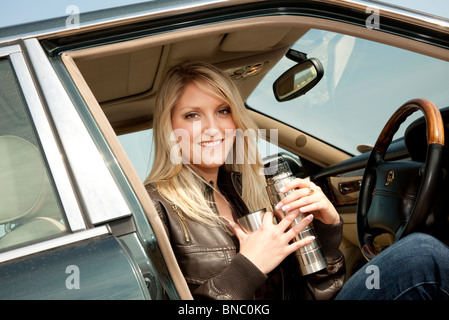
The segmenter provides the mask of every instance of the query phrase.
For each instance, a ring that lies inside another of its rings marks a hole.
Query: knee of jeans
[[[405,237],[400,241],[404,243],[404,244],[418,246],[424,246],[428,247],[429,246],[433,246],[440,243],[440,241],[428,234],[417,232],[410,234]]]
[[[413,253],[414,256],[419,255],[433,256],[437,255],[445,245],[434,237],[428,234],[416,232],[408,235],[399,241],[400,245],[399,251],[403,251]],[[445,251],[445,249],[442,250]]]

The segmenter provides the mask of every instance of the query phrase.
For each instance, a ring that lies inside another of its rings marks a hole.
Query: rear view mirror
[[[322,65],[318,59],[314,58],[310,58],[302,61],[291,68],[281,75],[273,84],[273,89],[276,99],[280,102],[287,101],[303,95],[315,86],[320,81],[324,74],[324,70]]]

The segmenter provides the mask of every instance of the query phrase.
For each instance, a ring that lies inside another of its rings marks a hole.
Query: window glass
[[[291,47],[306,54],[308,58],[319,58],[324,68],[324,76],[316,86],[303,96],[286,102],[277,102],[272,91],[273,81],[296,63],[284,57],[265,77],[247,101],[249,107],[292,126],[353,155],[358,155],[357,146],[363,144],[374,145],[381,131],[395,111],[408,100],[422,98],[432,101],[440,109],[449,106],[449,92],[446,87],[449,80],[449,62],[371,41],[342,34],[312,28]],[[422,116],[422,112],[415,112],[398,130],[396,138],[403,136],[407,125],[417,118]]]
[[[57,197],[33,126],[12,67],[8,59],[0,58],[0,171],[0,250],[36,240],[46,238],[65,231],[67,229],[59,201]]]
[[[142,181],[144,181],[148,175],[151,170],[154,161],[153,156],[154,153],[153,148],[153,129],[145,130],[118,136],[121,143]]]

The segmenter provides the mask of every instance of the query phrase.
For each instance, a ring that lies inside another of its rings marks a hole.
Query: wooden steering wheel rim
[[[426,120],[427,132],[427,144],[438,144],[444,146],[444,124],[439,110],[431,101],[424,99],[414,99],[407,102],[398,109],[389,120],[379,136],[374,148],[381,153],[384,154],[391,142],[394,135],[399,128],[402,122],[404,122],[408,117],[410,115],[416,111],[421,110],[424,114]]]
[[[372,169],[376,163],[383,161],[387,150],[392,140],[394,135],[404,121],[414,112],[420,110],[424,113],[427,131],[428,158],[425,165],[425,170],[421,189],[430,189],[428,190],[420,190],[409,220],[403,230],[405,236],[419,219],[422,219],[421,214],[417,218],[416,211],[423,212],[428,204],[422,205],[418,203],[418,199],[424,198],[420,195],[428,192],[431,196],[436,188],[427,188],[434,185],[441,167],[442,149],[444,145],[444,124],[439,109],[431,102],[424,99],[414,99],[407,102],[398,109],[389,120],[379,136],[377,141],[372,151],[366,167],[360,190],[359,201],[357,207],[357,231],[361,250],[366,259],[370,260],[376,256],[377,252],[373,245],[371,237],[367,234],[368,209],[370,201],[369,197],[370,183],[372,187],[373,175]]]

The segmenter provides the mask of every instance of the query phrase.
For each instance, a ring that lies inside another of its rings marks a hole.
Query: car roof
[[[252,0],[155,0],[151,1],[123,1],[110,2],[112,1],[100,2],[94,1],[78,2],[82,5],[74,5],[61,3],[57,5],[61,9],[47,10],[50,6],[55,6],[54,2],[50,1],[29,2],[44,8],[46,13],[41,15],[35,14],[25,21],[20,19],[7,25],[0,23],[0,43],[21,38],[59,36],[73,34],[88,29],[92,30],[113,23],[117,25],[145,20],[152,18],[162,18],[197,11],[208,10],[237,5],[254,4],[270,1]],[[385,1],[342,0],[309,0],[300,4],[302,5],[308,2],[318,6],[328,4],[344,8],[362,8],[372,7],[382,9],[382,15],[406,21],[417,21],[430,27],[438,29],[449,29],[449,19],[386,3]],[[10,4],[5,6],[2,11],[2,15],[11,15],[12,8]],[[26,2],[20,2],[22,6],[27,6]],[[80,16],[74,17],[78,12]],[[93,5],[86,5],[87,2]],[[10,19],[1,19],[8,21]]]
[[[254,2],[250,0],[175,0],[164,0],[162,1],[134,1],[124,1],[129,4],[111,6],[104,2],[105,7],[95,6],[85,11],[85,7],[76,5],[60,6],[61,10],[53,12],[47,16],[38,17],[38,16],[31,18],[27,21],[16,25],[3,26],[0,30],[0,42],[13,40],[17,38],[42,37],[58,34],[58,36],[63,35],[73,34],[85,29],[92,29],[113,22],[117,24],[123,23],[136,22],[144,19],[155,18],[162,18],[169,15],[181,14],[195,10],[206,10],[211,9],[231,3],[239,3]],[[79,13],[79,23],[75,26],[70,20],[70,16]],[[49,1],[48,6],[54,5],[54,2]],[[38,6],[45,6],[41,1]],[[2,12],[6,15],[7,9]]]

